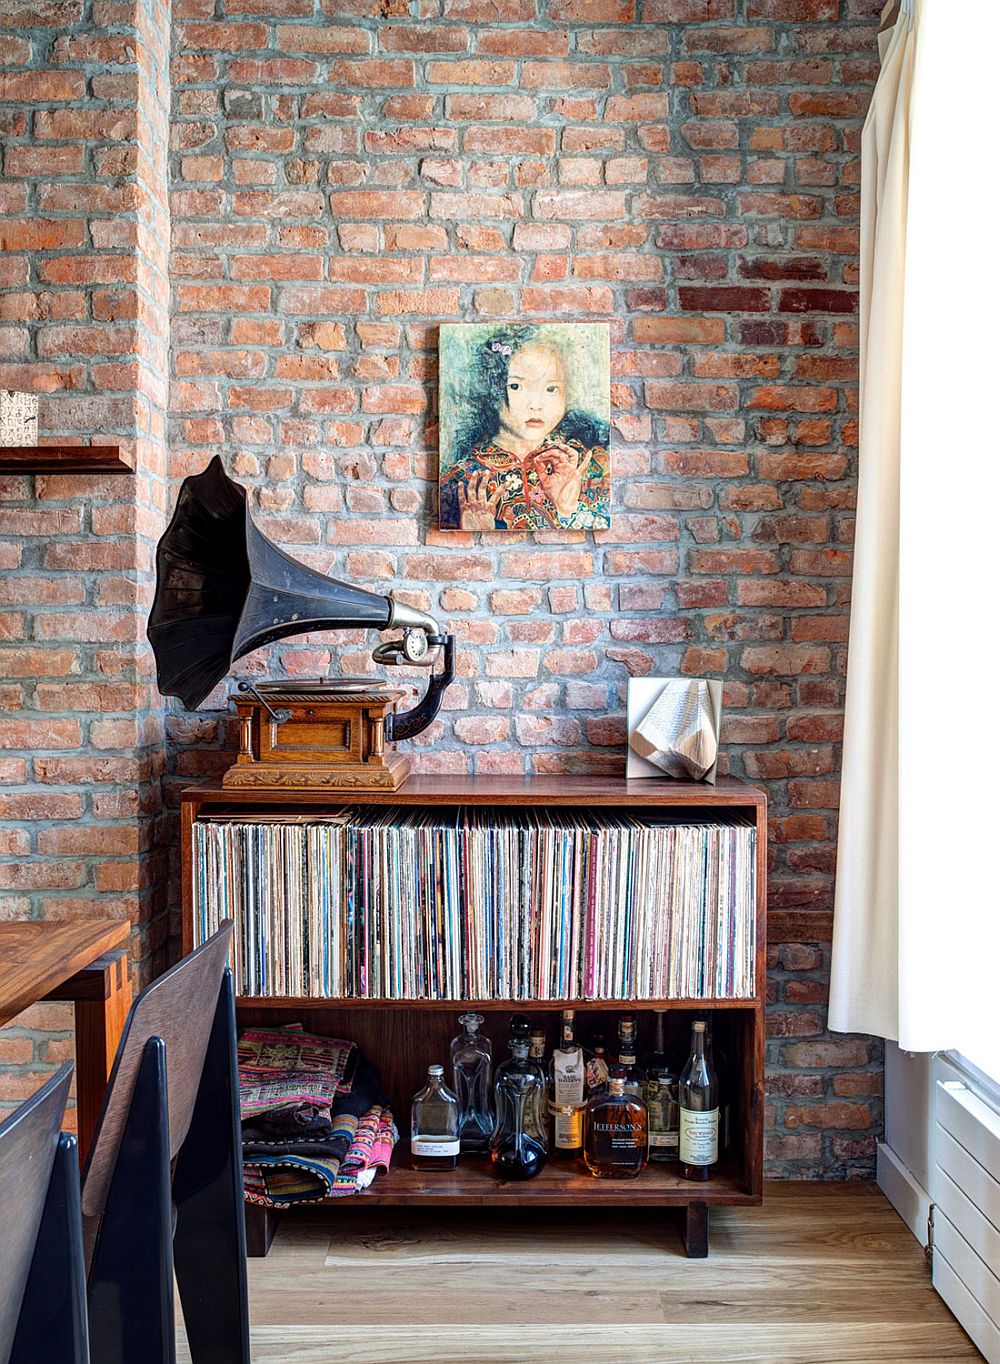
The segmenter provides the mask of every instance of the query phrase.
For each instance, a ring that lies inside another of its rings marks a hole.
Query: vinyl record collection
[[[239,995],[461,1000],[747,998],[754,992],[756,839],[755,827],[738,816],[669,812],[619,813],[533,809],[371,807],[295,816],[212,816],[195,822],[196,942],[204,941],[227,915],[236,922],[234,966]]]

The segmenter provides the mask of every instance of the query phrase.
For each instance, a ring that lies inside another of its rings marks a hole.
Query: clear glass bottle
[[[575,1011],[571,1009],[562,1010],[560,1041],[553,1053],[549,1068],[549,1088],[550,1104],[552,1108],[581,1107],[585,1100],[585,1071],[583,1049],[575,1039]]]
[[[649,1116],[650,1159],[654,1161],[669,1161],[678,1159],[679,1123],[677,1096],[678,1078],[668,1059],[666,1047],[666,1010],[655,1010],[654,1048],[643,1056],[643,1096],[646,1100]]]
[[[671,1086],[666,1075],[658,1076],[654,1073],[646,1078],[644,1085],[644,1097],[647,1105],[649,1129],[649,1160],[660,1162],[678,1160],[679,1130],[679,1116],[676,1098],[676,1078]]]
[[[637,1064],[636,1053],[636,1019],[632,1016],[622,1015],[618,1022],[618,1063],[624,1072],[625,1090],[638,1098],[642,1099],[642,1075]]]
[[[645,1167],[648,1159],[648,1124],[646,1104],[643,1100],[626,1090],[626,1078],[620,1067],[615,1067],[610,1073],[607,1091],[594,1094],[587,1103],[584,1119],[584,1161],[590,1173],[598,1177],[629,1178],[638,1176]]]
[[[456,1168],[460,1148],[459,1129],[459,1107],[457,1098],[444,1084],[444,1067],[438,1063],[428,1066],[427,1085],[414,1096],[411,1107],[411,1163],[415,1169],[425,1171],[444,1171]]]
[[[679,1101],[679,1157],[684,1177],[694,1180],[708,1180],[711,1176],[712,1167],[718,1162],[719,1142],[719,1090],[715,1072],[706,1050],[706,1025],[704,1021],[695,1021],[692,1025],[691,1054],[680,1076],[678,1095]]]
[[[525,1017],[517,1015],[511,1019],[509,1044],[512,1056],[497,1067],[494,1082],[496,1121],[490,1144],[492,1161],[498,1176],[507,1179],[528,1179],[538,1174],[546,1162],[548,1147],[545,1124],[546,1079],[541,1067],[529,1058],[530,1023]]]
[[[495,1122],[491,1083],[492,1049],[490,1040],[478,1031],[484,1020],[482,1015],[469,1012],[460,1016],[459,1021],[464,1031],[453,1039],[451,1045],[451,1060],[454,1089],[459,1102],[459,1133],[462,1152],[486,1152]]]

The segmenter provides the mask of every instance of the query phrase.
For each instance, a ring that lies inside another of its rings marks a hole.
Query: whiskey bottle
[[[561,1159],[578,1159],[583,1153],[583,1128],[584,1108],[580,1106],[565,1105],[554,1107],[552,1111],[553,1125],[553,1136],[550,1153]]]
[[[608,1065],[605,1042],[603,1033],[595,1033],[591,1040],[591,1050],[586,1053],[585,1076],[587,1095],[606,1089],[608,1077]]]
[[[568,1009],[562,1011],[560,1041],[553,1053],[549,1069],[550,1091],[550,1103],[552,1108],[579,1107],[584,1103],[585,1068],[582,1047],[575,1041],[575,1011]]]
[[[425,1171],[442,1171],[456,1168],[460,1148],[459,1129],[459,1107],[457,1097],[447,1089],[443,1080],[443,1065],[433,1064],[428,1067],[428,1083],[413,1099],[411,1109],[411,1161],[414,1169]]]
[[[666,1048],[666,1025],[667,1011],[663,1009],[654,1009],[654,1037],[652,1050],[644,1053],[641,1059],[643,1069],[646,1074],[654,1073],[658,1074],[669,1066]]]
[[[679,1117],[676,1096],[676,1080],[670,1086],[669,1077],[652,1074],[644,1081],[644,1095],[648,1112],[650,1161],[677,1161],[679,1140]]]
[[[459,1103],[459,1131],[461,1150],[471,1152],[487,1151],[494,1124],[491,1077],[492,1051],[490,1040],[478,1032],[484,1017],[476,1013],[465,1013],[459,1019],[464,1031],[453,1039],[451,1045],[451,1059],[454,1089]]]
[[[530,1037],[529,1058],[545,1068],[545,1032],[543,1028],[536,1028],[531,1031]]]
[[[490,1142],[491,1159],[497,1174],[506,1179],[528,1179],[538,1174],[546,1162],[548,1147],[544,1118],[546,1079],[541,1067],[528,1057],[530,1025],[525,1016],[514,1016],[511,1020],[509,1041],[511,1056],[497,1067],[494,1083],[496,1123]]]
[[[719,1097],[717,1077],[705,1049],[706,1024],[703,1020],[692,1023],[692,1050],[679,1080],[679,1157],[684,1177],[694,1180],[710,1179],[712,1167],[718,1162],[719,1134]]]
[[[625,1091],[641,1099],[642,1095],[642,1076],[636,1061],[636,1019],[631,1016],[621,1016],[618,1022],[618,1063],[624,1072]]]
[[[666,1010],[654,1010],[655,1032],[653,1049],[643,1056],[643,1096],[648,1104],[649,1124],[650,1159],[654,1161],[676,1160],[678,1155],[679,1123],[677,1095],[678,1077],[670,1065],[666,1050]]]
[[[648,1135],[646,1102],[625,1090],[625,1075],[616,1067],[609,1076],[608,1089],[592,1096],[586,1106],[584,1118],[584,1161],[590,1173],[598,1177],[629,1178],[638,1176],[648,1161]]]

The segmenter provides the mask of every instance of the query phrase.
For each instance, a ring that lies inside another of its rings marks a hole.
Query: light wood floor
[[[874,1185],[768,1185],[763,1208],[713,1210],[709,1260],[688,1261],[681,1252],[678,1214],[546,1210],[438,1212],[352,1206],[284,1219],[268,1259],[249,1261],[254,1364],[459,1364],[520,1364],[527,1361],[591,1361],[595,1364],[873,1364],[891,1361],[926,1364],[982,1358],[933,1290],[920,1247]]]

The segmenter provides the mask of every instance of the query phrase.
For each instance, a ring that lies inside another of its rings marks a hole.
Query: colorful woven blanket
[[[270,1125],[275,1126],[275,1115],[280,1114],[279,1126],[297,1127],[313,1124],[319,1119],[329,1119],[331,1105],[336,1095],[350,1091],[350,1070],[356,1051],[355,1043],[306,1033],[298,1026],[284,1028],[252,1028],[243,1030],[238,1041],[241,1116],[243,1120],[268,1114]]]
[[[346,1114],[336,1122],[338,1134],[353,1126],[353,1139],[343,1159],[295,1154],[254,1155],[244,1167],[245,1199],[251,1203],[277,1208],[285,1208],[333,1197],[350,1196],[369,1186],[379,1171],[387,1171],[398,1134],[388,1108],[376,1104],[360,1120]]]

